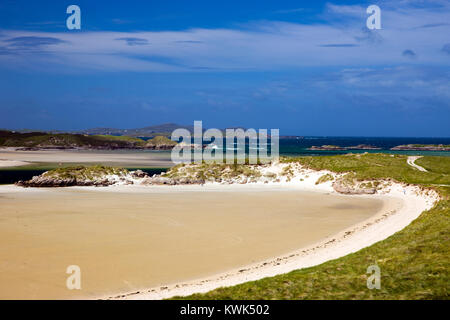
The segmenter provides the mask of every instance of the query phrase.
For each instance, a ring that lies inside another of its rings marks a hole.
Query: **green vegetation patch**
[[[54,169],[44,173],[43,176],[51,178],[67,179],[86,180],[92,180],[103,177],[107,175],[126,175],[128,172],[128,170],[123,168],[111,167],[100,165],[94,166],[74,166]]]
[[[203,162],[205,163],[189,165],[180,164],[170,169],[165,176],[167,177],[176,179],[181,178],[202,179],[206,181],[216,182],[220,182],[238,177],[244,177],[252,180],[262,176],[255,166],[240,164],[233,164],[213,163]]]
[[[416,163],[420,165],[426,161],[433,162],[439,172],[432,171],[428,172],[422,172],[415,169],[407,164],[407,156],[403,155],[398,155],[378,153],[369,153],[365,154],[350,154],[334,156],[306,157],[281,158],[280,161],[286,163],[299,163],[308,168],[316,170],[329,170],[338,173],[345,173],[352,172],[354,178],[360,181],[366,180],[391,179],[401,182],[413,184],[431,185],[442,184],[450,184],[450,171],[447,167],[450,161],[450,157],[426,157],[418,159]],[[425,160],[430,158],[435,160]]]
[[[85,147],[90,148],[94,147],[101,148],[130,148],[141,147],[145,145],[145,141],[141,139],[124,136],[98,135],[68,134],[56,134],[39,132],[21,133],[6,131],[0,131],[0,146],[5,147],[47,148],[57,147],[68,148],[78,148]]]
[[[450,161],[448,161],[448,157],[423,157],[416,160],[414,164],[421,166],[430,172],[437,174],[440,174],[448,176],[450,173]]]
[[[123,141],[132,143],[138,146],[144,146],[146,142],[143,140],[139,138],[127,136],[121,136],[103,135],[92,135],[94,136],[89,136],[97,139],[107,141]]]
[[[320,177],[319,178],[316,182],[315,184],[317,185],[323,183],[330,181],[333,181],[334,179],[333,175],[329,174],[325,174]]]
[[[174,146],[178,143],[164,136],[155,136],[155,137],[147,141],[147,145],[153,145],[155,146],[162,145]]]

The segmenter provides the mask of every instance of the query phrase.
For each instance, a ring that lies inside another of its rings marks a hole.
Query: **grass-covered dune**
[[[260,173],[252,166],[241,164],[234,164],[203,162],[203,163],[187,165],[183,164],[179,164],[171,168],[165,175],[165,177],[173,179],[187,178],[203,180],[209,182],[217,182],[219,183],[231,180],[240,176],[244,176],[250,182],[254,182],[260,177]]]
[[[81,166],[62,167],[50,170],[27,181],[18,181],[15,185],[26,187],[57,187],[80,186],[107,186],[118,182],[118,180],[125,180],[129,173],[127,169],[100,165],[92,166]]]
[[[42,175],[49,178],[72,179],[84,180],[86,179],[93,180],[97,178],[101,178],[108,175],[124,175],[128,174],[128,170],[121,168],[112,167],[100,165],[95,166],[76,166],[61,168],[54,169],[47,172]]]
[[[220,288],[204,294],[196,294],[182,298],[191,299],[448,299],[450,290],[450,186],[450,157],[423,157],[415,162],[430,172],[422,172],[408,165],[405,156],[380,154],[367,154],[365,155],[354,155],[290,158],[281,160],[285,162],[298,162],[312,169],[326,169],[336,172],[352,172],[359,179],[391,179],[404,183],[421,185],[433,188],[440,193],[442,200],[432,209],[424,213],[406,228],[385,240],[350,255],[309,268],[298,270],[285,274],[226,288]],[[368,276],[367,267],[376,263],[381,268],[381,289],[369,290],[366,285]]]

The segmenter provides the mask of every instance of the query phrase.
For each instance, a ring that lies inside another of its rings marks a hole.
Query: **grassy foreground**
[[[392,179],[402,182],[432,187],[442,195],[443,199],[432,209],[424,213],[406,228],[385,240],[350,255],[309,268],[298,270],[285,274],[226,288],[220,288],[204,294],[196,294],[186,297],[186,299],[448,299],[450,290],[450,187],[444,185],[450,185],[450,157],[424,157],[415,162],[430,172],[421,172],[407,165],[406,156],[378,154],[307,157],[282,159],[287,162],[297,161],[311,168],[318,169],[327,169],[337,172],[353,172],[358,179]],[[367,267],[376,263],[381,268],[381,290],[369,290],[366,285],[368,276]]]

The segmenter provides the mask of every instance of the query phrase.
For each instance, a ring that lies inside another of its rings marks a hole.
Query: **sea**
[[[362,153],[366,152],[373,153],[386,153],[412,155],[449,156],[450,156],[450,151],[394,151],[390,149],[396,146],[410,144],[437,144],[450,145],[450,138],[419,138],[377,137],[316,137],[318,136],[310,137],[306,136],[304,137],[294,137],[287,139],[280,139],[280,154],[288,156],[311,156],[332,155],[345,154],[350,152],[355,153]],[[308,150],[311,146],[333,145],[343,147],[357,146],[361,144],[368,145],[380,148],[382,150],[340,150],[326,151]]]

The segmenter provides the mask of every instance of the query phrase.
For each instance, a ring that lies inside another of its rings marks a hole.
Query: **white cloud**
[[[210,70],[276,70],[309,66],[358,66],[408,63],[450,65],[450,60],[442,49],[448,41],[450,10],[448,3],[437,0],[426,4],[421,1],[403,1],[395,7],[389,2],[381,2],[383,29],[369,32],[364,28],[366,15],[364,6],[348,6],[328,4],[324,16],[328,19],[328,23],[314,24],[289,23],[274,21],[253,22],[241,29],[192,29],[181,31],[144,32],[36,32],[12,30],[0,30],[0,65],[10,67],[30,67],[50,70],[71,69],[117,71],[189,71],[206,72]],[[39,45],[32,51],[12,46],[10,39],[20,37],[30,39],[59,39],[52,43]],[[416,59],[409,59],[402,54],[406,49],[416,54]]]

